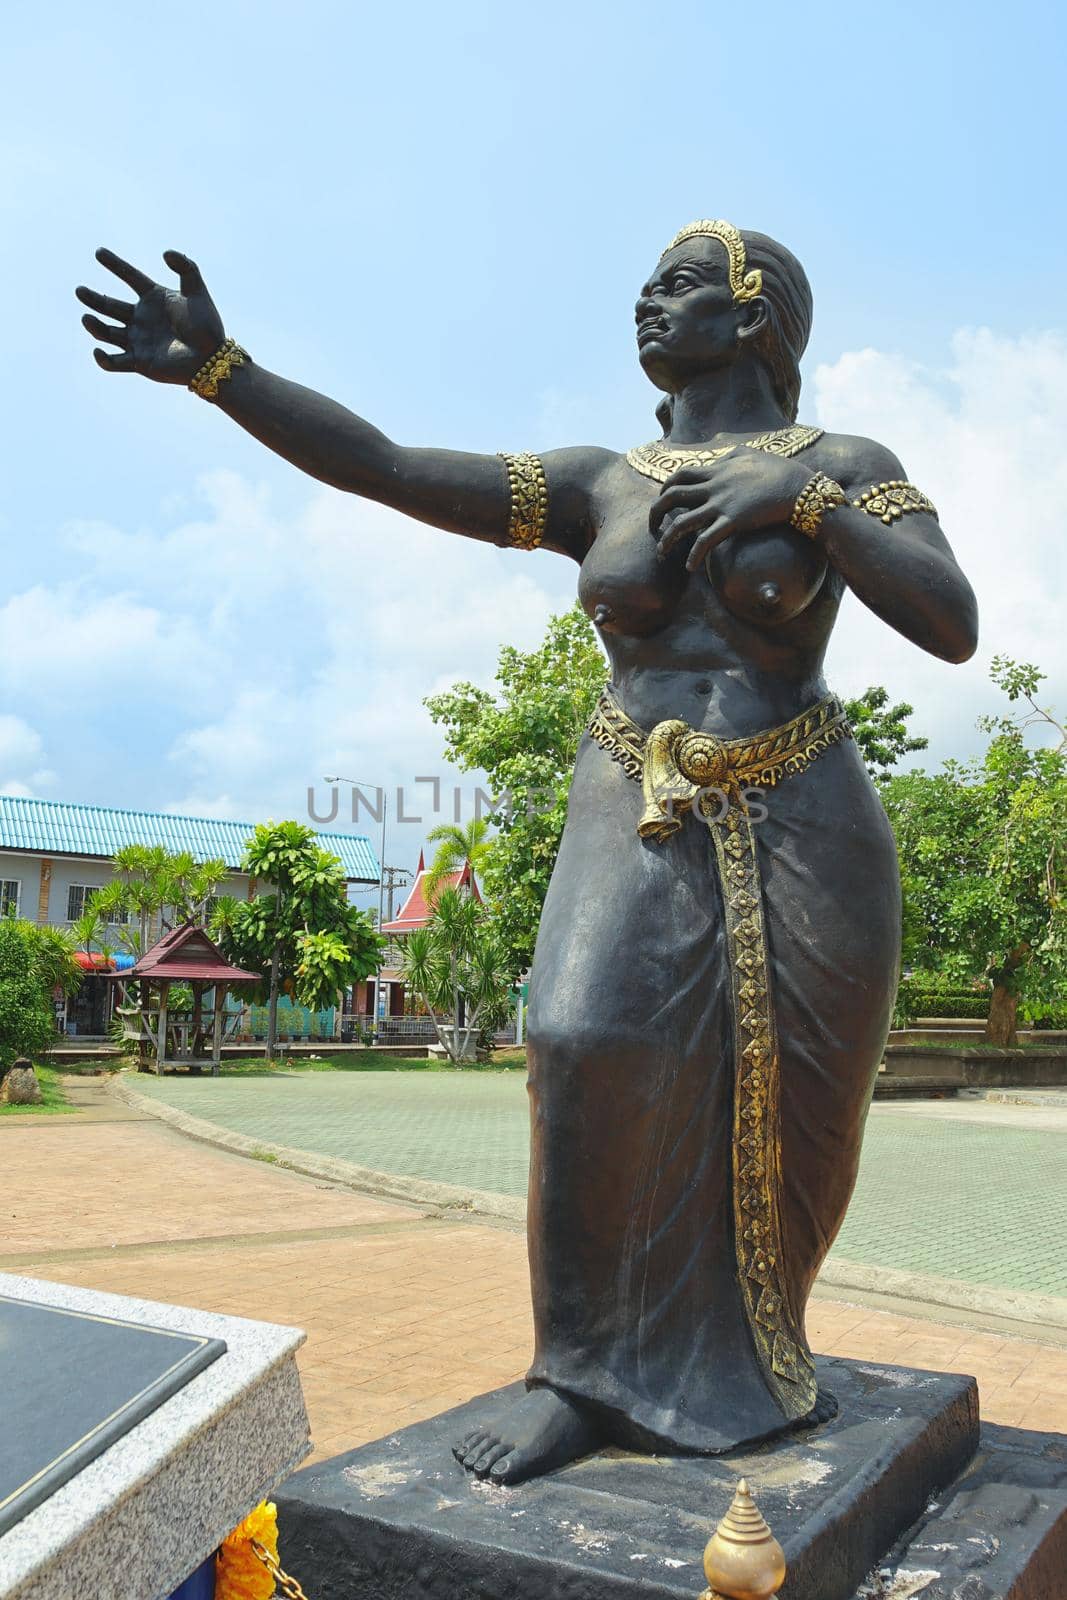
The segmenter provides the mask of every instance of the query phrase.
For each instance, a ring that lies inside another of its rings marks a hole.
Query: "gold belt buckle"
[[[675,759],[678,769],[687,780],[699,786],[714,786],[724,784],[731,776],[731,754],[725,742],[712,734],[690,730],[679,738],[675,754]]]

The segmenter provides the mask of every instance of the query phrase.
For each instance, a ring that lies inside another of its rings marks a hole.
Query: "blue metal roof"
[[[252,823],[85,805],[0,795],[0,849],[109,858],[128,844],[160,845],[172,852],[187,851],[200,860],[220,857],[230,868],[239,869],[245,845],[254,828]],[[367,837],[356,834],[319,830],[316,835],[322,846],[340,858],[349,882],[379,882],[379,863]]]

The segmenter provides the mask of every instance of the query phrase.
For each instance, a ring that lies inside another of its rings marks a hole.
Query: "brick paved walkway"
[[[410,1207],[381,1202],[197,1144],[153,1121],[118,1115],[113,1118],[7,1119],[0,1127],[0,1164],[5,1180],[0,1212],[0,1268],[97,1288],[302,1326],[310,1334],[300,1360],[318,1454],[334,1454],[521,1375],[529,1358],[531,1336],[524,1242],[517,1232],[478,1223],[429,1220]],[[987,1420],[1067,1432],[1067,1350],[876,1311],[821,1298],[812,1302],[808,1328],[817,1350],[861,1359],[967,1371],[978,1376]]]
[[[1067,1297],[1067,1109],[949,1101],[872,1108],[857,1189],[833,1258],[1034,1294]],[[347,1160],[380,1170],[513,1195],[525,1194],[528,1141],[526,1087],[522,1072],[475,1073],[323,1073],[248,1079],[136,1078],[136,1090],[228,1129],[268,1141]]]

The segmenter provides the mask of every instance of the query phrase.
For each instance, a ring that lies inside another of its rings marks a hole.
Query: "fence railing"
[[[376,1036],[378,1042],[384,1044],[437,1044],[438,1037],[433,1019],[425,1015],[386,1016],[378,1020]],[[369,1014],[350,1014],[343,1017],[341,1025],[341,1036],[343,1040],[365,1038],[375,1033],[374,1017]],[[516,1024],[512,1021],[493,1035],[498,1044],[515,1043]],[[451,1018],[442,1018],[442,1022],[451,1023]]]

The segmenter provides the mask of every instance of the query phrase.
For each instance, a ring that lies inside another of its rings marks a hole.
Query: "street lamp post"
[[[381,836],[379,870],[379,908],[378,931],[380,935],[384,914],[384,892],[387,806],[388,802],[387,791],[382,785],[338,775],[333,777],[326,777],[323,781],[330,784],[342,782],[350,784],[355,788],[370,788],[377,791],[381,798]],[[379,1021],[381,982],[381,968],[379,964],[375,971],[373,1011],[373,1038],[377,1040],[379,1029]]]

